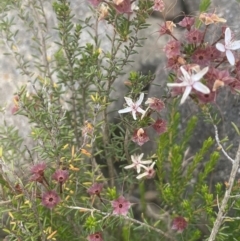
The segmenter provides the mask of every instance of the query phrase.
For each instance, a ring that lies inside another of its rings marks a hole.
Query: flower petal
[[[139,162],[142,158],[143,158],[144,154],[145,153],[141,153],[138,157]]]
[[[217,49],[222,52],[226,52],[224,51],[226,50],[224,45],[221,43],[217,43],[216,46]]]
[[[142,113],[141,120],[145,117],[145,115],[150,108],[149,106],[143,114]]]
[[[139,98],[136,103],[136,105],[140,106],[144,98],[144,93],[141,93]]]
[[[132,106],[133,104],[133,102],[131,98],[125,97],[124,98],[128,106]]]
[[[149,173],[145,172],[141,174],[136,177],[138,179],[140,179],[148,175],[148,174]]]
[[[132,110],[132,115],[134,120],[138,119],[136,117],[136,111],[134,110]]]
[[[210,67],[206,67],[204,68],[199,72],[191,77],[194,82],[201,80],[202,77],[208,72],[209,68]]]
[[[235,58],[233,54],[230,50],[227,50],[226,53],[227,58],[230,64],[233,65],[235,64]]]
[[[151,168],[153,168],[156,163],[157,162],[153,162],[150,167]]]
[[[139,165],[137,165],[136,169],[137,167],[137,173],[140,173],[141,169],[141,166]]]
[[[210,89],[206,86],[200,82],[197,82],[193,84],[193,88],[198,91],[203,93],[204,94],[209,94],[210,93]]]
[[[153,162],[150,160],[144,160],[146,161],[141,161],[141,164],[151,164]]]
[[[146,102],[145,101],[146,106],[148,104],[153,104],[154,103],[154,99],[152,98],[148,98]]]
[[[135,167],[135,164],[130,164],[132,165],[125,166],[124,169],[129,169]]]
[[[188,72],[181,66],[180,69],[183,75],[185,80],[189,80],[190,78],[190,76]]]
[[[145,112],[142,108],[138,107],[137,110],[137,112],[139,112],[143,114],[145,114]]]
[[[123,113],[127,113],[132,111],[132,108],[131,107],[127,107],[123,109],[118,111],[118,113],[121,113],[119,114]]]
[[[180,103],[181,104],[183,104],[189,95],[192,89],[192,87],[191,86],[187,86],[185,90],[181,100]]]
[[[188,83],[184,82],[180,82],[182,83],[167,83],[167,86],[170,87],[184,87],[188,85]]]
[[[230,42],[232,37],[231,36],[231,32],[230,28],[226,28],[225,33],[225,43],[227,46]]]
[[[134,164],[136,161],[135,159],[138,157],[135,155],[131,155],[131,159]]]
[[[236,50],[240,48],[240,41],[235,41],[231,43],[231,48],[229,49],[233,50]]]

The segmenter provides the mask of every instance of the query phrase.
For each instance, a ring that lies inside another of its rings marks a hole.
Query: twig
[[[240,195],[233,195],[235,196],[230,196],[230,198],[240,198]]]
[[[240,220],[240,217],[233,217],[235,218],[226,216],[225,218],[224,216],[224,219],[228,219],[232,221],[235,220]]]
[[[12,200],[8,200],[6,201],[2,201],[1,200],[0,205],[8,204],[12,202]]]
[[[223,199],[219,210],[217,216],[214,226],[211,232],[211,234],[208,240],[209,241],[214,241],[219,230],[221,225],[224,218],[224,214],[225,214],[228,201],[229,200],[232,189],[237,172],[239,167],[240,157],[240,143],[239,145],[235,160],[233,160],[233,164],[231,172],[228,183],[228,187],[225,192],[224,198]]]
[[[214,121],[210,113],[209,114],[209,118],[211,119],[213,126],[215,130],[215,139],[217,143],[225,157],[233,163],[234,163],[234,161],[228,154],[224,149],[222,145],[221,144],[218,133],[218,129],[216,125],[215,126]]]
[[[221,149],[221,150],[227,159],[231,161],[233,164],[234,162],[234,161],[227,153],[224,149],[220,142],[218,134],[218,130],[216,125],[213,124],[215,131],[215,138],[218,145]]]
[[[143,226],[156,232],[162,235],[169,240],[170,240],[174,241],[175,239],[163,231],[159,229],[142,222],[135,219],[131,218],[127,216],[121,215],[122,218],[133,223],[135,223],[141,226]],[[86,208],[75,206],[67,206],[67,208],[80,210],[84,212],[89,212],[93,215],[94,211],[95,212],[99,213],[107,217],[116,217],[116,215],[109,213],[100,211],[100,210],[92,208],[93,209],[87,208]]]

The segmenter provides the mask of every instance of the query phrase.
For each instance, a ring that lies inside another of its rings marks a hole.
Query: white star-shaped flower
[[[141,160],[144,154],[143,152],[141,155],[131,155],[131,157],[133,164],[123,167],[126,169],[135,168],[137,171],[137,173],[140,173],[141,169],[141,167],[142,167],[146,164],[151,164],[152,162],[151,160],[147,160],[143,161]]]
[[[155,172],[154,168],[155,162],[154,162],[150,165],[152,166],[147,166],[147,167],[143,165],[140,166],[142,167],[146,170],[144,172],[140,174],[135,178],[140,179],[142,178],[145,177],[148,179],[149,179],[154,177],[156,172]]]
[[[225,44],[219,43],[216,44],[216,48],[220,51],[222,52],[226,52],[226,56],[230,64],[233,65],[235,64],[235,58],[231,50],[236,50],[240,48],[240,41],[234,41],[234,40],[231,35],[231,31],[230,28],[226,28],[225,33]]]
[[[124,97],[126,102],[128,106],[124,109],[118,111],[119,114],[123,113],[132,112],[132,115],[135,121],[137,119],[136,117],[136,113],[139,112],[143,114],[145,114],[145,111],[144,110],[140,108],[140,106],[142,102],[144,97],[144,93],[141,93],[139,99],[134,103],[131,98],[125,97]]]
[[[183,104],[193,89],[194,89],[205,94],[209,94],[210,92],[209,88],[200,82],[200,81],[204,75],[208,72],[209,68],[207,67],[206,67],[195,74],[191,73],[188,73],[181,65],[180,69],[183,75],[179,79],[183,82],[179,83],[168,83],[167,86],[170,87],[186,87],[181,100],[179,104]]]

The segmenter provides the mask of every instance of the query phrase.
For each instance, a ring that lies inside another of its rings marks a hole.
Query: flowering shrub
[[[208,10],[211,1],[201,0],[200,14],[193,16],[184,16],[180,22],[165,21],[158,31],[160,40],[167,36],[168,40],[162,51],[166,58],[166,67],[169,78],[163,81],[164,96],[151,96],[146,88],[155,80],[154,73],[128,72],[128,81],[122,77],[135,58],[145,39],[140,37],[141,32],[149,28],[148,19],[154,11],[162,12],[167,11],[162,0],[148,1],[115,0],[111,1],[89,0],[87,8],[91,9],[91,14],[81,19],[75,17],[73,3],[66,0],[57,0],[52,2],[54,26],[50,28],[44,0],[2,2],[1,34],[9,57],[15,61],[20,74],[28,80],[14,95],[10,112],[13,117],[23,117],[30,130],[29,141],[19,135],[17,128],[5,122],[0,129],[0,156],[1,212],[4,218],[1,227],[5,240],[55,240],[59,241],[76,240],[100,241],[107,240],[225,240],[238,240],[239,212],[239,183],[237,179],[240,157],[240,147],[234,160],[230,156],[234,154],[223,145],[227,138],[220,140],[218,128],[222,117],[217,113],[218,101],[223,91],[236,96],[240,89],[240,61],[238,51],[240,42],[225,19]],[[216,134],[208,136],[189,158],[189,146],[196,130],[199,119],[203,119]],[[231,164],[231,175],[225,177],[225,182],[210,183],[211,176],[221,155]],[[13,25],[19,21],[24,25],[26,35],[30,34],[30,55],[20,51],[21,47],[19,32]],[[178,107],[184,108],[188,104],[192,104],[199,114],[192,116],[185,121],[185,126],[180,126],[181,115]],[[122,97],[127,102],[117,109],[112,109],[116,100],[113,95],[118,91],[116,87],[119,82],[128,89]],[[103,36],[99,33],[102,24],[111,30]],[[231,128],[239,135],[238,123],[232,123]],[[116,114],[118,122],[111,119],[111,111]],[[147,151],[143,148],[148,144],[156,146]],[[183,28],[180,33],[176,34],[176,26]],[[2,108],[2,116],[7,113],[7,108]],[[215,36],[211,36],[212,29],[217,29]]]

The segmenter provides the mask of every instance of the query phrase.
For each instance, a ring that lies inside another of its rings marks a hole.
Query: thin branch
[[[220,139],[219,139],[217,126],[213,124],[215,131],[215,138],[218,145],[221,149],[221,150],[225,157],[233,163],[234,163],[234,161],[227,153],[224,149],[220,142]]]
[[[235,162],[228,154],[224,149],[222,145],[221,144],[218,133],[218,129],[216,125],[215,126],[214,121],[210,113],[209,114],[209,118],[211,119],[213,126],[215,130],[215,139],[218,145],[225,157],[233,163]]]
[[[8,204],[12,202],[12,200],[8,200],[6,201],[2,201],[1,200],[0,205]]]
[[[168,239],[166,240],[170,240],[174,241],[175,239],[171,236],[170,236],[166,233],[163,231],[159,229],[142,222],[138,220],[131,218],[127,216],[121,215],[122,218],[133,223],[137,224],[146,228],[154,231],[164,236],[164,237]],[[92,216],[94,212],[95,212],[99,213],[105,216],[104,218],[109,217],[116,217],[116,215],[109,213],[100,211],[100,210],[92,208],[93,209],[87,208],[86,208],[75,206],[67,206],[67,208],[81,210],[81,211],[90,212]]]
[[[235,196],[230,196],[230,198],[240,198],[240,195],[233,195]]]
[[[213,241],[215,240],[220,228],[224,218],[225,213],[226,213],[228,201],[229,200],[232,189],[235,179],[236,175],[238,171],[240,159],[240,143],[239,145],[235,160],[233,160],[233,164],[231,172],[228,183],[229,184],[227,190],[226,188],[225,194],[220,207],[215,223],[208,241]]]
[[[234,220],[240,220],[240,217],[233,217],[235,218],[226,216],[223,218],[226,219],[233,221]]]

